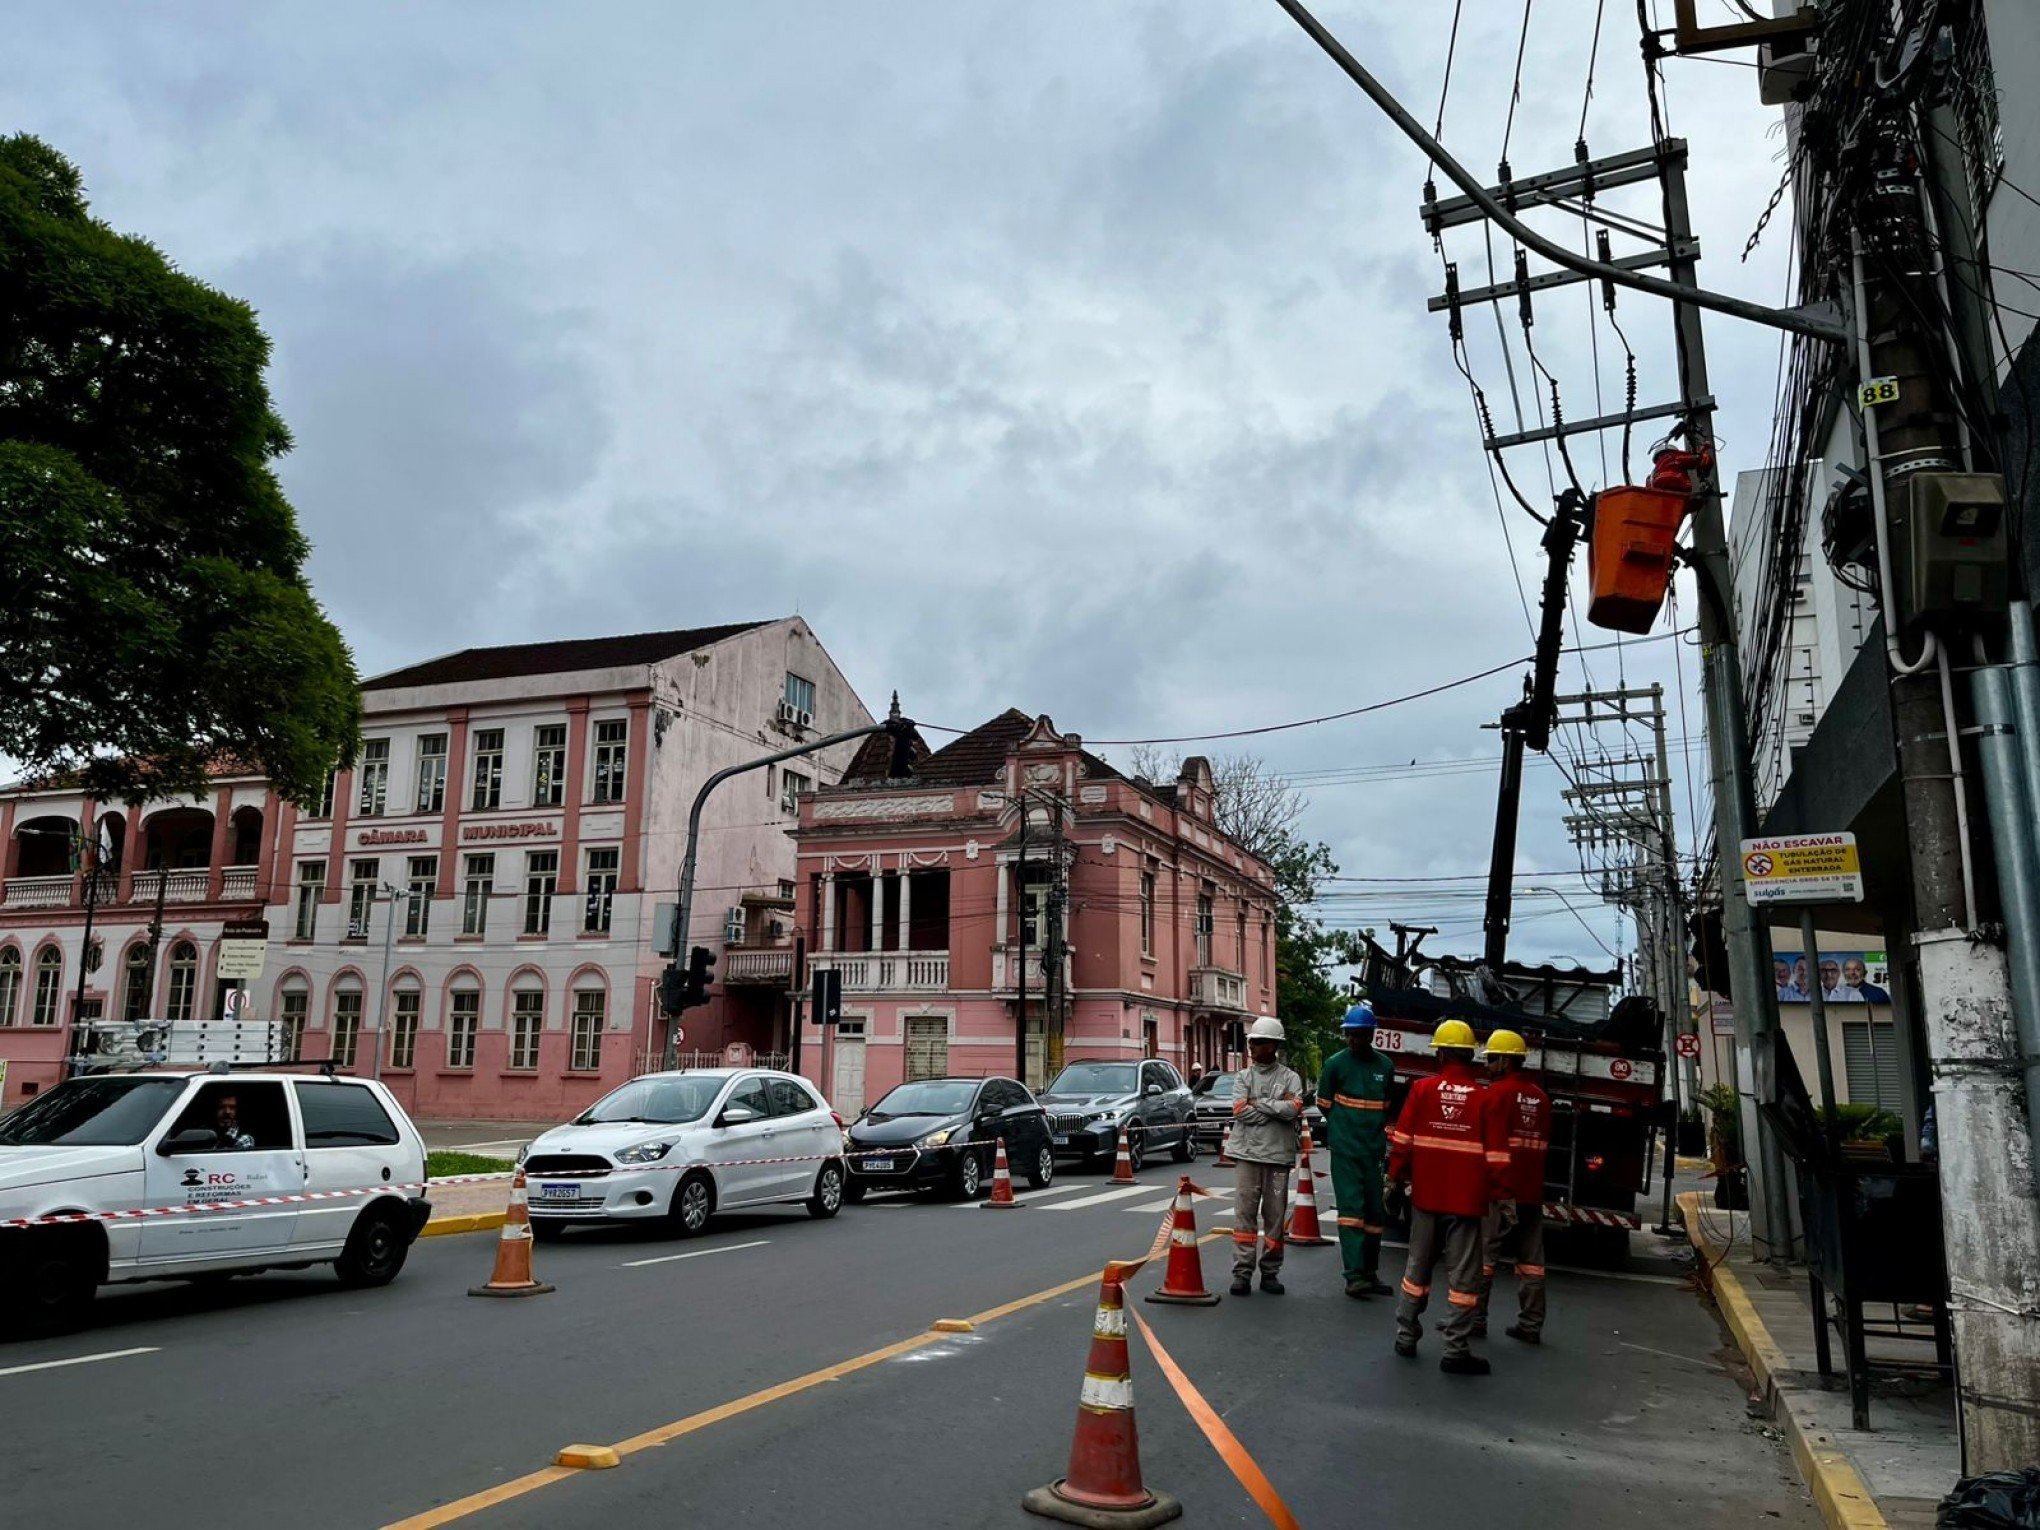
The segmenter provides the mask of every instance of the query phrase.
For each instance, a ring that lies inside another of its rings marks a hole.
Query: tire
[[[1176,1163],[1185,1164],[1193,1162],[1197,1155],[1197,1145],[1192,1128],[1185,1123],[1177,1142],[1172,1146],[1172,1157]]]
[[[953,1176],[953,1186],[956,1197],[961,1200],[970,1201],[977,1199],[983,1188],[983,1170],[977,1153],[969,1147],[959,1152],[957,1164]]]
[[[96,1251],[86,1237],[70,1236],[22,1236],[0,1245],[0,1331],[0,1336],[11,1338],[42,1337],[70,1332],[82,1322],[98,1285]],[[49,1230],[29,1229],[32,1234]]]
[[[549,1244],[559,1242],[566,1229],[565,1223],[549,1219],[534,1218],[529,1223],[534,1243]]]
[[[351,1288],[371,1288],[389,1284],[403,1268],[410,1250],[396,1214],[371,1206],[359,1216],[335,1265],[335,1271],[342,1284]]]
[[[1128,1159],[1133,1172],[1138,1173],[1142,1166],[1145,1158],[1145,1132],[1129,1132]]]
[[[1038,1150],[1035,1166],[1026,1173],[1026,1179],[1030,1187],[1037,1190],[1045,1188],[1053,1181],[1055,1162],[1052,1145],[1044,1141]]]
[[[805,1204],[810,1217],[819,1220],[825,1220],[834,1217],[840,1209],[845,1194],[845,1174],[841,1164],[831,1162],[823,1164],[818,1174],[814,1193]]]
[[[713,1182],[705,1174],[693,1173],[684,1177],[676,1188],[667,1215],[668,1226],[675,1235],[684,1238],[695,1237],[705,1230],[714,1211],[715,1197]]]

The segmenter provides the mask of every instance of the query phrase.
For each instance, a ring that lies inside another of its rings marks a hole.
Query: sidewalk
[[[1703,1193],[1680,1194],[1679,1207],[1717,1304],[1832,1530],[1932,1530],[1936,1505],[1960,1476],[1960,1456],[1951,1394],[1946,1387],[1878,1382],[1873,1388],[1869,1431],[1853,1428],[1847,1384],[1838,1372],[1825,1387],[1817,1369],[1807,1280],[1802,1268],[1775,1269],[1751,1258],[1746,1213],[1717,1210]],[[1918,1359],[1918,1347],[1872,1339],[1870,1358]]]
[[[497,1229],[504,1223],[509,1191],[509,1181],[502,1180],[471,1184],[436,1185],[427,1193],[433,1211],[422,1235],[433,1236]]]

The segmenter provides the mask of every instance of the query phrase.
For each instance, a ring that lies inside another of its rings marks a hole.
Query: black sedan
[[[862,1114],[847,1130],[849,1175],[844,1192],[853,1204],[874,1190],[943,1190],[963,1199],[974,1199],[991,1179],[997,1140],[1004,1138],[1011,1172],[1039,1190],[1051,1182],[1056,1160],[1045,1112],[1024,1085],[1010,1078],[941,1078],[902,1083]]]

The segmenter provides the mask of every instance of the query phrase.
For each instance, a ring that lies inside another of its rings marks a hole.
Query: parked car
[[[963,1199],[974,1199],[992,1176],[997,1140],[1005,1139],[1010,1170],[1038,1189],[1049,1185],[1055,1172],[1055,1156],[1045,1111],[1025,1085],[1009,1077],[920,1079],[897,1086],[850,1125],[846,1138],[850,1157],[849,1197],[856,1202],[868,1192],[899,1189],[945,1190]]]
[[[1191,1120],[1191,1094],[1173,1065],[1159,1060],[1077,1060],[1069,1061],[1040,1097],[1052,1120],[1055,1153],[1090,1165],[1113,1160],[1120,1126],[1128,1127],[1129,1155],[1136,1169],[1147,1156],[1167,1147],[1178,1162],[1190,1162],[1198,1149]]]
[[[660,1221],[681,1237],[701,1233],[717,1210],[800,1202],[818,1220],[835,1216],[843,1199],[842,1123],[806,1079],[776,1070],[716,1068],[642,1074],[602,1098],[569,1123],[544,1132],[522,1151],[534,1238],[547,1241],[574,1224]]]
[[[257,1072],[230,1075],[152,1072],[73,1077],[0,1119],[0,1220],[220,1204],[299,1192],[362,1190],[366,1195],[158,1217],[0,1229],[0,1325],[15,1332],[55,1332],[78,1320],[100,1284],[172,1278],[213,1278],[330,1263],[348,1286],[377,1287],[395,1279],[431,1209],[417,1187],[425,1178],[425,1145],[389,1090],[370,1081]]]
[[[1194,1090],[1193,1119],[1197,1140],[1216,1151],[1222,1144],[1227,1125],[1231,1122],[1236,1074],[1232,1070],[1208,1074],[1200,1079]],[[1306,1101],[1304,1120],[1310,1129],[1315,1147],[1323,1147],[1325,1139],[1322,1114],[1313,1101]],[[1306,1091],[1315,1086],[1306,1081]]]

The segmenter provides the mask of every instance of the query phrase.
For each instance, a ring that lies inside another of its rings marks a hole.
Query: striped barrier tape
[[[1639,1229],[1643,1224],[1637,1214],[1567,1204],[1546,1202],[1541,1210],[1545,1221],[1572,1223],[1585,1225]]]

